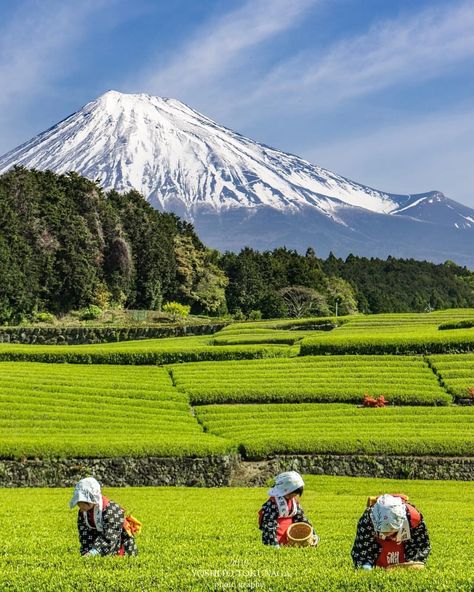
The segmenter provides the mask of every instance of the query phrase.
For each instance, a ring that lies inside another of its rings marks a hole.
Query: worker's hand
[[[315,547],[319,544],[320,540],[320,537],[315,533],[313,533],[313,543],[312,541],[311,546]]]
[[[368,563],[361,565],[361,569],[366,570],[373,570],[373,565]]]

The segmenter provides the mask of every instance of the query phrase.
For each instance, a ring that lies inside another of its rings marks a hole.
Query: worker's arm
[[[279,547],[277,536],[278,518],[279,516],[278,509],[275,503],[269,500],[262,507],[263,512],[261,521],[262,539],[263,544],[272,546]]]
[[[369,509],[367,509],[359,520],[355,540],[352,549],[351,554],[353,561],[355,567],[369,569],[375,566],[380,553],[380,547],[375,538],[375,534],[372,522],[370,516]]]
[[[405,542],[405,557],[407,561],[420,561],[424,563],[427,559],[431,550],[431,547],[428,533],[426,525],[422,517],[418,526],[410,531],[411,535],[411,539]]]

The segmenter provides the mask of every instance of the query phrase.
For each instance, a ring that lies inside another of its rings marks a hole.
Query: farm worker
[[[355,567],[370,570],[376,567],[391,567],[405,564],[406,568],[410,564],[414,567],[423,567],[431,550],[427,528],[422,516],[414,506],[408,503],[408,498],[401,494],[385,494],[375,498],[369,498],[368,506],[359,520],[356,535],[351,554]]]
[[[81,556],[137,555],[137,546],[133,535],[139,530],[140,523],[132,517],[126,517],[124,509],[117,504],[102,495],[100,486],[95,478],[86,478],[81,480],[76,484],[72,498],[69,503],[70,508],[79,507],[77,523],[80,543],[80,552]]]
[[[262,532],[262,541],[264,545],[268,545],[278,548],[283,545],[288,544],[287,531],[291,524],[297,522],[304,522],[312,526],[308,519],[307,519],[297,498],[302,496],[304,487],[304,482],[300,474],[294,471],[289,471],[277,475],[275,479],[275,485],[270,489],[268,493],[270,497],[263,505],[259,513],[259,527]],[[314,533],[314,547],[320,539]]]

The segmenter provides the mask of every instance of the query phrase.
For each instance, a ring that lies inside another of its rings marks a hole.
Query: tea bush
[[[449,403],[452,399],[439,385],[435,375],[421,357],[393,356],[309,356],[305,357],[258,360],[244,360],[237,362],[205,363],[174,365],[170,368],[174,382],[178,389],[188,394],[193,404],[237,402],[302,402],[306,401],[335,402],[360,402],[365,394],[373,396],[383,395],[392,404],[441,405]]]
[[[161,368],[38,364],[7,363],[0,363],[0,458],[42,457],[193,456],[206,456],[210,454],[221,454],[230,448],[229,443],[220,438],[204,433],[190,410],[187,397],[174,389],[167,373]]]
[[[0,344],[0,361],[12,361],[61,362],[85,364],[113,364],[136,365],[150,365],[207,360],[232,360],[297,355],[298,352],[285,345],[259,344],[250,345],[216,346],[212,345],[212,339],[208,336],[194,336],[188,337],[151,339],[100,344],[76,345],[38,345]]]
[[[1,553],[0,589],[10,592],[133,592],[177,591],[194,592],[224,590],[260,590],[264,592],[306,592],[310,590],[329,592],[471,592],[474,585],[471,554],[474,546],[473,507],[474,484],[465,482],[391,481],[361,478],[307,477],[302,505],[321,538],[318,549],[282,548],[278,550],[262,546],[257,523],[257,511],[267,497],[266,489],[105,488],[104,493],[143,521],[143,530],[138,539],[139,555],[134,558],[80,558],[75,513],[68,510],[67,503],[72,493],[72,489],[50,489],[0,490],[0,505],[8,514],[8,531],[4,531]],[[431,537],[432,552],[424,571],[357,571],[353,569],[350,554],[357,522],[365,506],[367,497],[386,492],[404,492],[423,514]]]
[[[199,419],[208,432],[230,440],[237,445],[247,458],[260,459],[279,454],[320,454],[324,453],[347,454],[426,455],[474,456],[474,408],[445,407],[433,408],[421,408],[407,407],[370,409],[340,404],[274,404],[254,405],[216,405],[197,407],[196,412]]]
[[[428,358],[429,363],[439,376],[442,383],[451,394],[460,399],[468,396],[468,389],[474,387],[474,353],[472,354],[444,355],[432,356]]]

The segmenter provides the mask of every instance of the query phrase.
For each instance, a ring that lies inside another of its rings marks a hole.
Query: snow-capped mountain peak
[[[416,195],[395,195],[376,190],[354,182],[295,156],[256,142],[222,126],[177,100],[141,94],[125,94],[110,90],[46,131],[0,158],[0,174],[17,164],[42,170],[50,169],[59,173],[75,171],[93,180],[99,180],[105,189],[137,190],[156,207],[176,213],[193,221],[200,238],[210,246],[224,250],[250,246],[264,250],[284,245],[304,252],[309,245],[321,256],[331,251],[340,256],[355,253],[361,255],[411,257],[441,261],[449,259],[474,267],[474,211],[435,191]]]
[[[102,95],[56,125],[0,158],[0,173],[17,164],[42,170],[49,169],[61,173],[73,170],[91,179],[99,179],[105,189],[127,190],[136,189],[160,209],[174,209],[191,218],[197,208],[209,208],[215,211],[237,208],[251,209],[265,206],[279,211],[296,212],[307,207],[315,208],[333,219],[338,219],[338,209],[344,206],[353,206],[380,213],[400,212],[401,202],[394,196],[360,185],[297,157],[255,142],[220,125],[177,100],[141,94],[126,94],[111,90]]]

